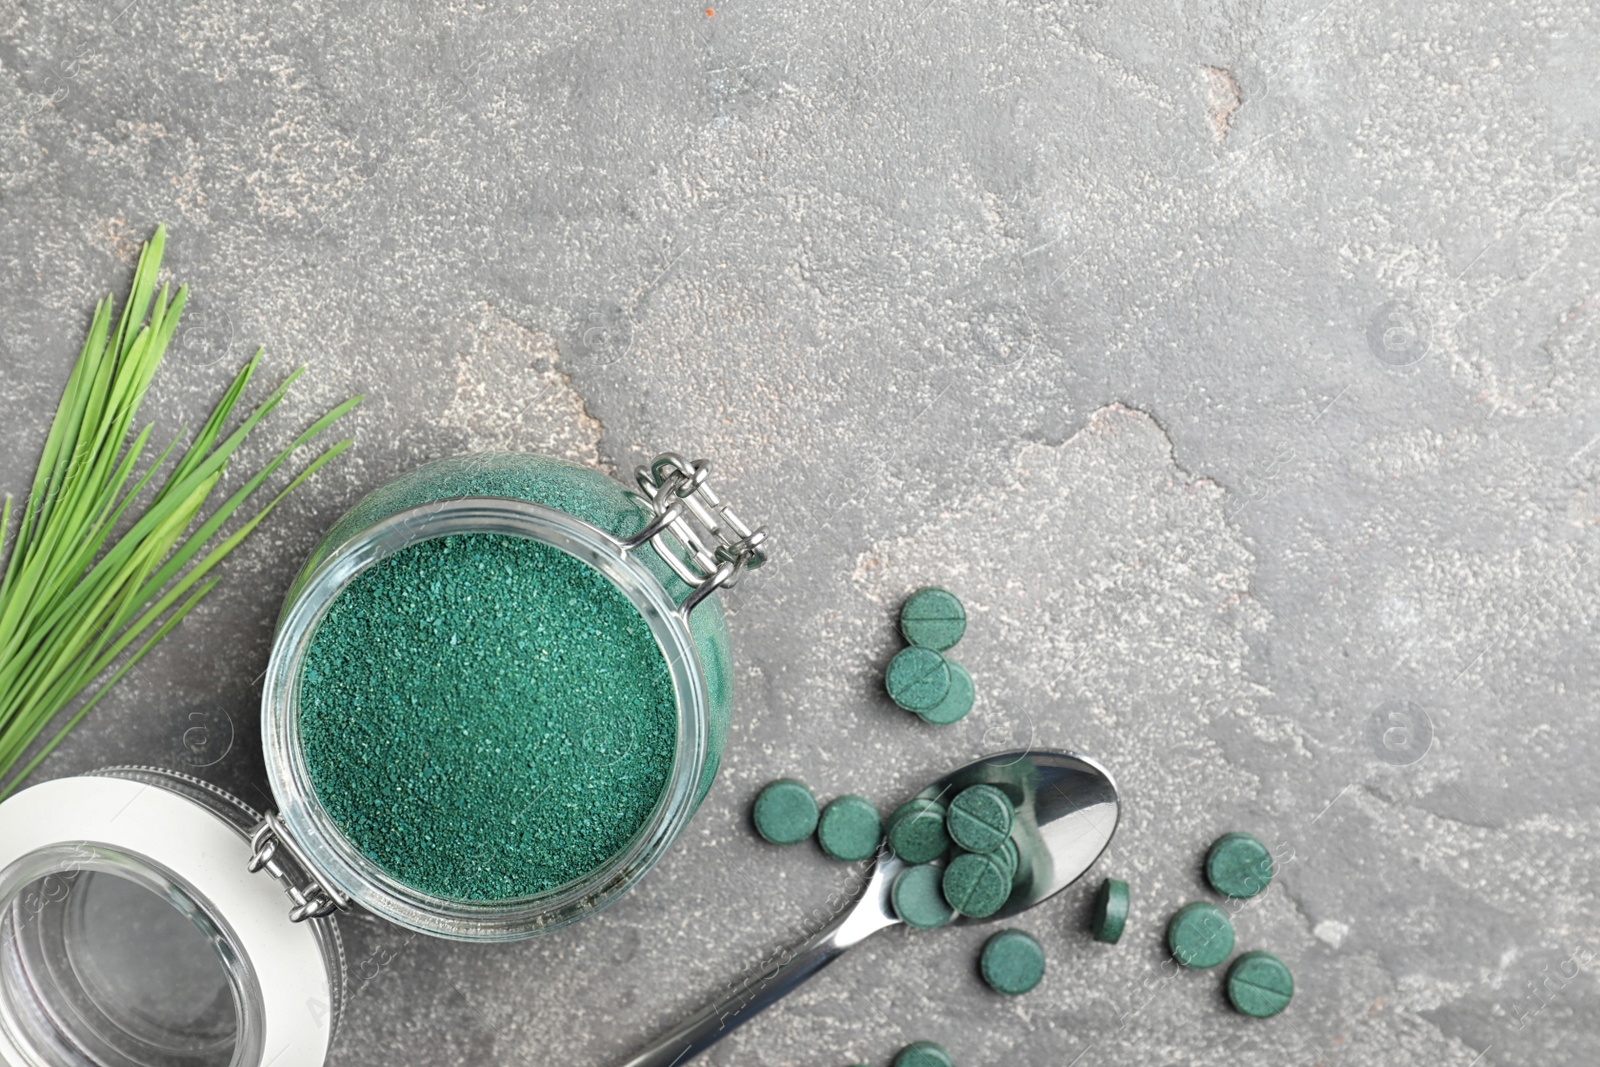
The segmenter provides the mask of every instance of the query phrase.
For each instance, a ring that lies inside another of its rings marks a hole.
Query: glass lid
[[[187,775],[152,768],[116,768],[96,774],[50,781],[22,791],[0,804],[0,1062],[43,1067],[233,1067],[322,1065],[344,993],[343,957],[336,929],[329,919],[290,922],[280,882],[247,869],[252,853],[249,831],[261,818],[235,797]]]

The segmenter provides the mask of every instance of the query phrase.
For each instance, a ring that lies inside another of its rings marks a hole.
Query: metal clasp
[[[680,608],[685,615],[718,588],[734,586],[743,570],[759,567],[766,559],[766,527],[749,528],[709,486],[710,460],[701,459],[690,463],[674,452],[658,454],[648,466],[640,466],[634,471],[637,483],[655,514],[649,523],[624,543],[629,550],[649,542],[657,553],[692,590]],[[682,553],[666,540],[669,533]]]
[[[290,911],[290,919],[294,922],[320,917],[348,908],[349,898],[317,877],[311,866],[286,834],[276,814],[268,810],[261,822],[251,832],[252,855],[246,867],[253,873],[263,869],[281,883],[294,904]],[[291,859],[298,870],[305,873],[307,884],[301,884],[278,855],[280,849]]]

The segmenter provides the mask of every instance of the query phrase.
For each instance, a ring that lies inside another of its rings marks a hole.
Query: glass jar
[[[682,831],[714,778],[727,730],[732,683],[726,621],[713,593],[763,561],[764,533],[745,526],[706,484],[710,464],[667,453],[637,471],[638,493],[589,468],[547,457],[501,454],[458,457],[422,466],[369,494],[317,544],[286,598],[267,671],[262,707],[263,744],[276,811],[260,814],[230,795],[186,775],[146,768],[123,768],[35,785],[0,806],[0,1061],[33,1064],[316,1065],[324,1060],[341,1005],[346,975],[332,914],[353,903],[409,929],[453,939],[499,941],[530,937],[581,919],[615,899],[648,871]],[[629,843],[580,879],[515,900],[467,901],[430,896],[396,880],[350,843],[324,808],[310,781],[300,729],[300,671],[318,622],[354,577],[393,553],[421,541],[464,533],[490,533],[538,541],[590,565],[638,611],[666,662],[677,713],[671,772],[651,814]]]
[[[642,493],[630,493],[604,474],[563,460],[517,454],[484,454],[443,460],[418,468],[370,494],[335,525],[314,550],[287,597],[265,681],[262,725],[268,772],[284,829],[308,865],[325,877],[319,888],[327,900],[347,899],[407,928],[461,939],[504,940],[527,936],[580,919],[635,884],[680,833],[713,780],[726,735],[731,697],[730,655],[725,617],[711,591],[734,580],[743,567],[759,564],[762,538],[731,514],[704,482],[710,466],[667,455],[637,473]],[[386,556],[423,540],[462,533],[494,533],[536,540],[585,561],[623,593],[647,623],[669,667],[677,710],[677,745],[669,781],[648,823],[628,846],[580,880],[543,894],[511,901],[455,901],[423,893],[396,880],[346,838],[319,800],[308,773],[300,729],[300,673],[319,620],[355,577]]]

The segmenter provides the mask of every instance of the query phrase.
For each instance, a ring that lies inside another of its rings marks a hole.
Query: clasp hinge
[[[764,527],[749,528],[709,486],[710,460],[701,459],[690,463],[674,452],[658,454],[649,465],[636,468],[636,481],[655,514],[648,524],[624,544],[631,549],[650,542],[658,554],[692,590],[681,608],[685,614],[719,587],[733,587],[744,570],[759,567],[766,559],[766,532]],[[684,552],[680,553],[665,539],[669,533]]]
[[[247,865],[249,872],[264,870],[281,883],[294,905],[289,912],[291,921],[298,922],[327,915],[349,907],[349,897],[317,878],[301,853],[284,831],[276,813],[269,811],[251,832],[250,842],[252,853]],[[292,860],[295,870],[304,873],[305,879],[303,884],[283,861],[280,850]]]

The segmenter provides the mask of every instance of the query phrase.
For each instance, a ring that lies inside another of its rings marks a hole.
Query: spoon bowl
[[[964,789],[976,784],[992,784],[1006,794],[1016,813],[1011,839],[1018,845],[1019,862],[1010,897],[996,913],[981,920],[963,916],[957,922],[985,922],[1018,914],[1066,888],[1090,869],[1109,844],[1119,820],[1120,806],[1114,779],[1099,763],[1084,756],[1054,751],[1003,753],[979,759],[942,778],[916,795],[946,803]]]
[[[959,917],[959,923],[985,922],[1016,915],[1060,892],[1090,870],[1109,844],[1121,816],[1118,792],[1110,773],[1097,762],[1081,755],[1052,750],[1025,750],[982,757],[935,781],[916,796],[946,803],[969,785],[990,784],[1005,792],[1016,811],[1011,836],[1018,849],[1018,863],[1009,898],[995,914],[983,918]],[[867,882],[852,904],[805,945],[776,957],[785,961],[761,973],[630,1060],[622,1067],[669,1067],[689,1061],[740,1024],[772,1004],[868,935],[902,922],[894,912],[890,891],[905,863],[885,846],[873,857]]]

